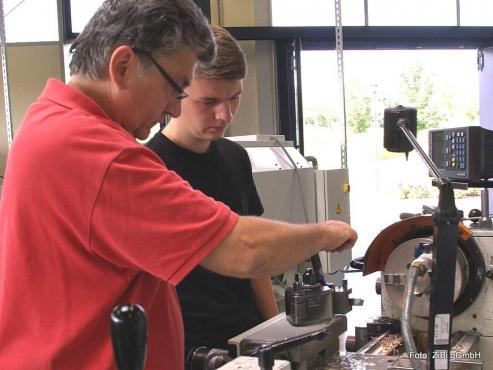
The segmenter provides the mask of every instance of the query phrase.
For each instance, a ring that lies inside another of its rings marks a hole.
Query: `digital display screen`
[[[445,163],[444,132],[442,131],[440,132],[436,132],[432,133],[432,159],[435,164],[437,168],[442,169],[445,167]]]

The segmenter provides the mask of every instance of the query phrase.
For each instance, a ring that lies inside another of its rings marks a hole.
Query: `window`
[[[6,41],[10,43],[24,42],[59,41],[57,13],[57,0],[4,0],[3,3],[5,22]]]
[[[358,230],[359,240],[353,251],[353,257],[363,256],[371,242],[382,229],[398,220],[401,212],[419,213],[424,205],[437,206],[437,190],[432,187],[427,168],[415,152],[411,152],[407,161],[404,154],[391,154],[383,149],[383,113],[385,108],[399,104],[416,107],[418,111],[418,140],[426,152],[428,147],[428,128],[479,125],[479,85],[475,50],[396,50],[392,51],[348,51],[344,52],[348,164],[351,187],[351,223]],[[302,56],[302,74],[305,154],[315,156],[322,169],[340,168],[340,130],[338,116],[339,91],[335,51],[303,51]],[[364,326],[371,316],[378,316],[380,312],[380,297],[374,294],[374,284],[378,274],[362,279],[360,274],[347,274],[347,278],[355,296],[366,299],[364,307],[357,307],[347,316],[352,325]],[[471,209],[480,207],[479,190],[473,189],[467,193],[456,192],[456,205],[467,214]]]
[[[476,62],[476,49],[459,49],[460,42],[452,41],[457,49],[452,50],[447,37],[443,37],[444,27],[437,32],[437,40],[427,37],[425,47],[435,47],[440,50],[415,49],[420,46],[424,26],[456,26],[460,15],[461,25],[482,26],[491,25],[493,4],[487,0],[462,0],[458,11],[456,0],[367,0],[368,10],[366,16],[371,32],[360,32],[356,29],[348,29],[344,45],[352,50],[344,50],[345,97],[346,105],[347,160],[351,186],[351,223],[358,230],[359,240],[353,251],[353,257],[363,256],[371,242],[381,230],[398,220],[401,212],[419,213],[424,205],[437,206],[437,190],[433,187],[426,166],[415,152],[411,152],[407,161],[404,155],[386,152],[383,147],[383,114],[385,108],[401,104],[418,108],[418,140],[424,149],[428,149],[428,128],[434,128],[479,125],[479,78]],[[340,90],[337,72],[336,54],[331,43],[304,41],[305,49],[301,54],[301,71],[302,79],[304,154],[315,156],[321,169],[339,168],[341,164],[341,145],[344,133],[340,116]],[[272,0],[273,26],[334,25],[333,1],[294,1]],[[380,297],[373,293],[377,273],[362,280],[361,274],[346,274],[355,296],[366,299],[364,307],[355,307],[348,317],[351,329],[356,325],[365,325],[372,317],[380,315]],[[353,1],[351,6],[342,0],[342,26],[364,25],[364,1]],[[466,193],[456,192],[456,206],[467,214],[471,208],[480,208],[479,190],[473,189]],[[395,38],[385,30],[385,26],[413,26],[413,40]],[[478,31],[464,28],[463,34],[471,36]],[[401,42],[403,49],[412,46],[413,50],[396,50]],[[352,19],[344,12],[351,7]],[[387,46],[395,50],[375,50]],[[382,27],[375,31],[372,26]],[[379,35],[372,39],[369,35]]]
[[[70,52],[70,50],[71,44],[64,44],[63,47],[64,58],[64,63],[65,81],[67,84],[70,80],[70,71],[69,67],[72,55]]]
[[[335,4],[333,0],[272,0],[272,26],[331,26],[335,25]],[[362,26],[365,24],[364,5],[364,0],[344,0],[341,6],[342,18],[342,24],[350,26]]]
[[[346,114],[348,141],[348,164],[352,184],[351,203],[353,223],[358,226],[360,220],[361,226],[377,222],[381,225],[372,227],[370,235],[379,231],[383,226],[396,220],[400,211],[420,212],[420,203],[436,201],[425,199],[436,193],[431,187],[427,169],[415,152],[411,154],[407,163],[403,155],[388,154],[383,147],[383,113],[385,108],[399,104],[416,107],[418,111],[418,138],[423,148],[427,150],[427,128],[479,125],[479,85],[475,50],[398,50],[394,51],[345,51],[345,74]],[[315,156],[322,168],[340,168],[340,140],[334,132],[338,123],[337,108],[339,91],[334,51],[303,51],[302,56],[302,66],[305,154]],[[371,239],[364,240],[356,254],[363,254]],[[370,220],[364,220],[370,211],[373,215]],[[395,199],[390,203],[390,197],[395,195]]]
[[[435,0],[431,1],[425,0],[368,0],[368,11],[369,25],[374,26],[453,26],[457,24],[457,12],[455,0]]]
[[[457,25],[457,0],[367,0],[368,8],[368,25],[373,26],[452,26]],[[335,0],[272,0],[272,26],[335,26]],[[341,0],[342,25],[347,26],[365,26],[365,17],[364,0]],[[491,5],[486,6],[487,0],[462,0],[461,6],[467,5],[467,9],[480,12]],[[491,13],[485,12],[482,17],[486,21],[491,18]],[[486,25],[491,25],[493,21],[489,21]],[[476,23],[472,24],[481,25]]]
[[[305,155],[316,157],[320,168],[327,169],[341,168],[341,132],[343,128],[339,120],[339,110],[340,96],[337,70],[336,51],[304,51],[301,55],[303,99]]]
[[[460,22],[461,26],[493,26],[493,2],[490,0],[460,0]]]
[[[102,4],[103,0],[71,0],[71,17],[72,33],[80,33],[99,7]]]

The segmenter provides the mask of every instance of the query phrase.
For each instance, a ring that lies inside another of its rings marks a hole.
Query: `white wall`
[[[265,134],[273,134],[278,133],[275,58],[273,43],[269,41],[241,41],[240,43],[246,55],[248,64],[248,75],[245,81],[241,105],[234,123],[228,131],[227,135],[240,135],[260,133]],[[256,26],[267,26],[271,24],[270,1],[262,0],[211,0],[211,23],[227,27]]]
[[[247,57],[249,71],[244,86],[244,92],[241,106],[234,123],[228,132],[228,135],[239,135],[260,133],[265,134],[278,133],[275,61],[275,55],[273,45],[270,41],[240,41]],[[62,80],[63,76],[59,43],[45,43],[43,44],[10,44],[7,51],[9,70],[9,78],[12,115],[14,130],[18,128],[27,107],[36,100],[49,77],[54,77]],[[262,0],[211,0],[211,13],[212,23],[230,27],[245,26],[265,26],[271,24],[270,1]],[[3,98],[3,89],[0,89],[1,102],[0,111],[0,174],[3,174],[8,149]]]
[[[7,46],[8,79],[10,90],[10,99],[12,119],[12,123],[15,137],[15,132],[19,127],[27,107],[36,100],[44,87],[47,80],[50,77],[61,79],[62,77],[61,61],[58,43],[50,43],[46,44],[22,44]],[[0,93],[1,98],[0,115],[0,174],[3,175],[5,170],[5,165],[8,149],[5,116],[3,88]]]

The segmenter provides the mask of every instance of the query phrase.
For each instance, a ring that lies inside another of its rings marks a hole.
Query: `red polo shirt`
[[[115,369],[109,329],[110,311],[119,303],[137,303],[143,306],[148,316],[149,337],[146,369],[181,369],[183,365],[183,325],[174,286],[229,234],[239,217],[224,205],[195,191],[172,171],[164,170],[162,162],[152,151],[138,144],[132,136],[109,118],[94,102],[78,90],[55,80],[50,80],[40,98],[29,108],[9,154],[0,206],[0,369]]]

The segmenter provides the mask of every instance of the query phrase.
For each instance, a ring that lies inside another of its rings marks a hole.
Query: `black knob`
[[[117,306],[112,312],[110,321],[111,325],[111,332],[114,355],[119,370],[144,370],[147,346],[147,320],[145,312],[142,307],[136,304],[126,304]]]
[[[228,355],[228,351],[221,349],[212,349],[202,346],[192,349],[187,356],[185,367],[185,369],[190,370],[210,370],[217,369],[224,365],[231,360]]]
[[[395,152],[406,153],[412,151],[413,147],[412,145],[401,130],[399,125],[401,121],[405,124],[414,136],[416,136],[417,130],[417,111],[415,108],[398,105],[398,106],[384,109],[384,146],[388,151]]]
[[[303,284],[310,285],[316,284],[316,280],[315,275],[312,269],[311,268],[307,268],[304,273],[302,278],[303,280]]]
[[[468,217],[469,219],[474,222],[478,222],[481,218],[482,216],[482,212],[478,209],[473,209],[469,211]]]
[[[319,253],[314,254],[311,258],[312,269],[314,273],[314,279],[315,283],[319,283],[323,284],[325,283],[325,279],[323,275],[321,259],[320,258]]]
[[[262,348],[259,350],[258,357],[258,364],[261,370],[272,370],[274,365],[274,355],[273,350],[269,347],[265,347],[267,348]]]
[[[316,273],[322,271],[322,266],[320,257],[318,253],[317,253],[310,258],[312,266],[313,271]]]
[[[375,284],[375,291],[377,295],[381,295],[381,287],[382,283],[381,282],[381,278],[377,278]]]

